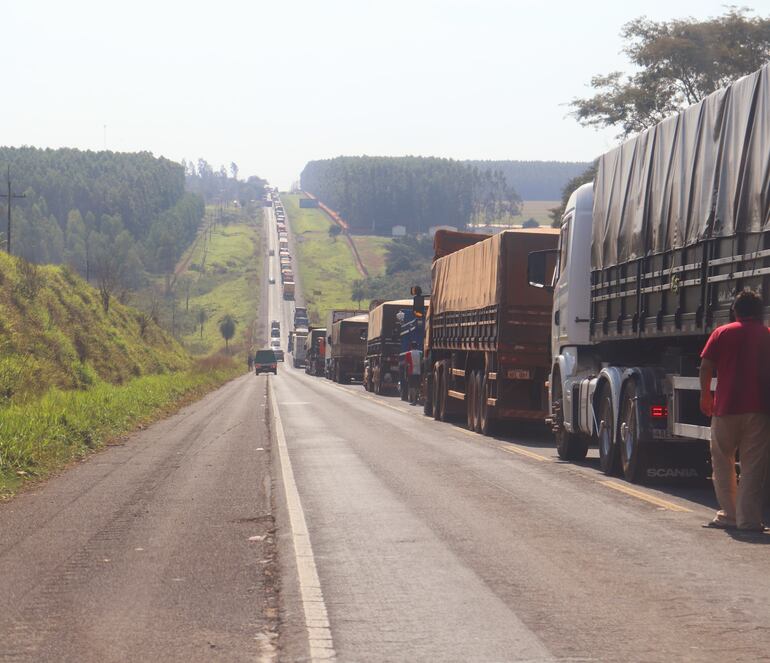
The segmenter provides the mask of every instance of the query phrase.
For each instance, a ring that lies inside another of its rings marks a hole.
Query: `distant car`
[[[277,375],[277,358],[275,352],[269,349],[258,350],[255,356],[254,364],[255,368],[255,375],[258,375],[263,372],[267,373],[271,372]]]
[[[284,362],[284,351],[281,349],[275,349],[273,351],[277,361]]]
[[[275,254],[275,250],[271,248],[270,250],[269,248],[269,256],[274,256]]]
[[[272,338],[270,344],[271,349],[275,354],[277,361],[284,361],[284,353],[280,346],[280,338]]]
[[[275,278],[271,275],[268,280],[269,282],[269,284],[275,284]]]

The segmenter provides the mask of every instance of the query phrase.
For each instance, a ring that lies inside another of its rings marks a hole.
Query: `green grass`
[[[233,351],[241,352],[252,345],[252,338],[259,300],[261,268],[263,259],[260,226],[253,220],[215,227],[207,244],[207,255],[201,271],[187,271],[187,275],[194,279],[189,305],[192,320],[187,319],[182,339],[184,345],[196,354],[208,355],[222,350],[225,345],[218,328],[220,319],[227,313],[234,315],[238,323]],[[203,326],[202,339],[195,318],[197,311],[204,309],[208,320]],[[190,265],[201,266],[202,255],[194,255]],[[196,248],[196,253],[203,253],[203,244]]]
[[[138,424],[151,421],[186,399],[203,394],[242,372],[240,365],[229,359],[218,358],[201,361],[191,369],[170,374],[144,376],[122,385],[99,382],[86,390],[51,390],[39,399],[20,404],[13,404],[0,409],[0,496],[9,496],[26,480],[44,478],[56,469],[101,447],[112,438],[135,429]]]
[[[0,256],[0,406],[38,397],[53,387],[61,389],[83,389],[98,381],[121,383],[143,375],[170,372],[190,367],[190,358],[181,346],[158,326],[138,311],[120,303],[116,297],[112,298],[107,313],[103,308],[98,291],[67,267],[33,265],[3,252]]]
[[[208,356],[225,351],[225,343],[219,331],[219,322],[225,314],[232,314],[237,320],[236,335],[230,343],[230,352],[242,357],[255,341],[255,324],[260,296],[263,259],[262,238],[262,213],[260,209],[253,215],[245,210],[232,208],[227,212],[228,224],[211,224],[217,209],[208,208],[203,229],[190,250],[191,256],[180,262],[187,267],[179,271],[171,295],[167,294],[163,277],[156,278],[149,287],[136,295],[137,306],[146,311],[155,310],[162,326],[169,330],[173,330],[187,351],[196,356]],[[206,318],[201,338],[198,314],[203,309]],[[191,297],[187,302],[187,288]],[[175,301],[177,309],[172,314]]]
[[[370,276],[378,276],[384,274],[385,270],[385,259],[387,248],[392,242],[390,238],[378,236],[364,236],[352,235],[353,239],[363,262]]]
[[[300,209],[298,201],[300,196],[284,194],[281,195],[297,245],[299,274],[303,293],[309,312],[311,324],[323,324],[329,310],[345,308],[357,308],[357,303],[351,300],[350,295],[353,281],[362,277],[356,266],[352,253],[345,239],[339,235],[335,240],[329,237],[328,232],[331,222],[323,212],[316,208]],[[386,238],[353,236],[365,264],[372,274],[381,273],[384,266],[384,248],[390,240]]]

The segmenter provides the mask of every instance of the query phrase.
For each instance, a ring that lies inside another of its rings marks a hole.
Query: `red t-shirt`
[[[713,331],[700,356],[710,360],[715,364],[718,379],[714,403],[714,416],[719,416],[763,412],[768,412],[769,395],[763,392],[767,389],[768,368],[767,364],[770,359],[770,331],[762,322],[755,320],[741,320],[721,326]]]

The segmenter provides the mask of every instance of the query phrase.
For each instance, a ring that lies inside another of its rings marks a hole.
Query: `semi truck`
[[[285,280],[283,284],[283,298],[286,300],[294,300],[295,294],[295,284],[293,280]]]
[[[395,391],[399,384],[399,355],[401,351],[400,336],[400,327],[396,317],[401,311],[412,306],[412,300],[405,299],[388,301],[376,304],[370,311],[367,334],[366,364],[365,379],[363,385],[366,390],[378,394],[388,391]]]
[[[294,326],[297,327],[308,327],[308,315],[306,307],[295,307],[293,316]]]
[[[768,229],[770,153],[770,70],[767,65],[599,157],[596,178],[572,193],[562,218],[555,274],[546,267],[547,253],[531,254],[528,278],[533,285],[553,291],[550,336],[552,350],[548,420],[555,434],[558,455],[565,460],[583,459],[590,444],[598,444],[602,471],[635,482],[675,477],[698,479],[708,474],[709,419],[699,411],[699,354],[712,329],[729,321],[732,298],[746,287],[761,292],[766,312],[770,291],[770,233]]]
[[[331,346],[329,341],[334,323],[343,319],[363,314],[369,312],[360,310],[338,309],[330,311],[327,315],[327,325],[326,323],[327,336],[325,345],[324,368],[324,376],[328,379],[333,379],[331,356]]]
[[[363,379],[364,363],[367,348],[366,337],[369,315],[362,314],[340,320],[332,324],[332,333],[326,338],[331,350],[331,370],[333,382],[341,383]]]
[[[316,376],[324,376],[326,337],[327,330],[324,328],[311,328],[308,337],[306,363],[305,365],[306,373]]]
[[[551,310],[551,293],[528,287],[527,272],[529,252],[556,248],[558,240],[558,229],[508,229],[494,236],[458,237],[449,231],[434,239],[437,257],[432,264],[432,288],[426,334],[423,383],[425,413],[441,421],[463,416],[470,429],[485,434],[491,434],[499,422],[543,422],[548,408],[546,384],[550,367],[549,331]]]

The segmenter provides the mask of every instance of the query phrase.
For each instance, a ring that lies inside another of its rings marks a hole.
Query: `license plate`
[[[531,377],[529,369],[509,369],[507,372],[508,379],[521,380],[529,380]]]

